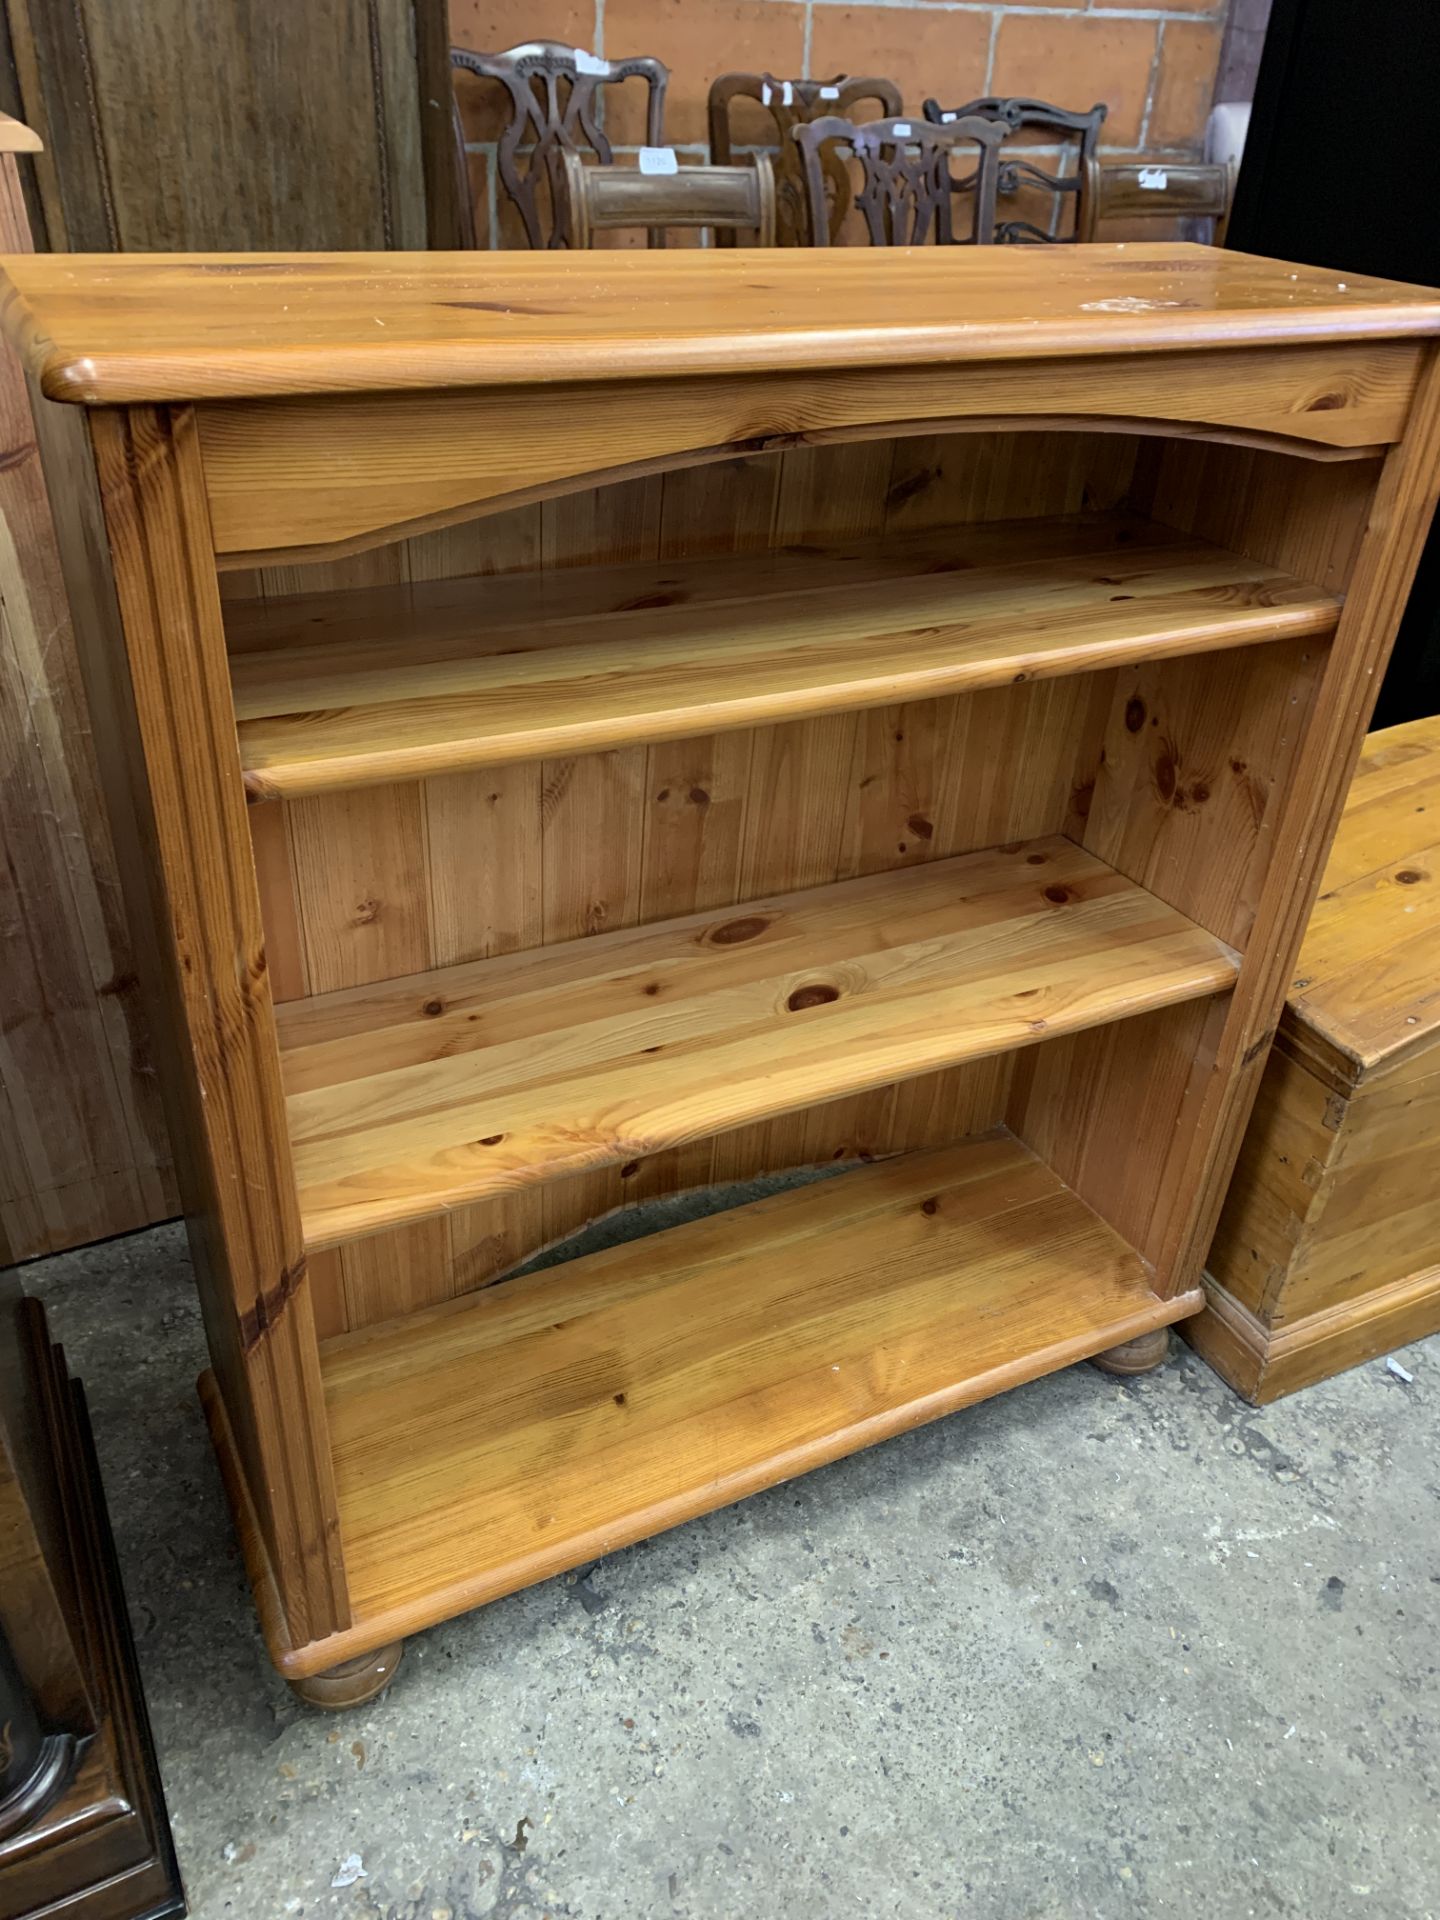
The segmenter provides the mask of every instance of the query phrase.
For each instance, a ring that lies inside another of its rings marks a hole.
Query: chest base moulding
[[[8,324],[51,400],[89,408],[125,640],[86,659],[140,904],[213,1366],[201,1383],[272,1657],[305,1697],[340,1704],[383,1686],[409,1632],[1080,1358],[1143,1367],[1202,1302],[1201,1266],[1436,488],[1440,297],[1194,247],[845,256],[79,258],[9,262]],[[714,1190],[683,1224],[519,1273],[591,1221],[693,1190]]]

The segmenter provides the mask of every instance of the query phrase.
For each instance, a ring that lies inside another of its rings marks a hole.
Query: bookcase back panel
[[[289,1000],[1063,831],[1214,933],[1243,949],[1268,854],[1270,809],[1284,788],[1326,643],[1308,639],[673,741],[266,802],[250,809],[276,999]],[[222,576],[226,595],[272,595],[546,568],[731,554],[1130,504],[1276,566],[1346,573],[1372,463],[1315,465],[1245,450],[1062,432],[934,435],[795,449],[590,488],[343,559]],[[1081,1185],[1110,1128],[1135,1124],[1135,1044],[1128,1025],[846,1098],[593,1173],[563,1178],[311,1257],[321,1334],[351,1330],[482,1286],[595,1218],[651,1198],[787,1169],[940,1145],[1006,1121]],[[1174,1131],[1210,1006],[1147,1015],[1147,1059],[1171,1057],[1174,1071],[1144,1073],[1144,1128],[1160,1144]],[[1142,1246],[1153,1185],[1130,1155],[1126,1186],[1091,1203]]]
[[[1079,804],[1085,814],[1081,843],[1237,949],[1245,950],[1267,872],[1278,810],[1285,800],[1329,648],[1325,640],[1300,639],[1149,664],[1114,676],[1115,690],[1091,771],[1083,780]]]

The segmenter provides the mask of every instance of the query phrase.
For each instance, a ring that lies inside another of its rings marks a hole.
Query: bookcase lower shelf
[[[352,1618],[349,1628],[303,1647],[287,1640],[213,1380],[201,1382],[274,1660],[288,1678],[308,1676],[785,1479],[1187,1316],[1203,1304],[1198,1290],[1160,1299],[1139,1256],[1015,1136],[1003,1130],[845,1172],[495,1286],[445,1305],[324,1342],[321,1359]]]

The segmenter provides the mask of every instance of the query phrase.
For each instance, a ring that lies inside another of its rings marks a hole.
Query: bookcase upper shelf
[[[252,798],[283,797],[777,721],[1333,629],[1341,600],[1281,571],[1136,517],[1117,513],[991,524],[875,543],[686,562],[669,561],[229,603],[226,616],[242,762]]]

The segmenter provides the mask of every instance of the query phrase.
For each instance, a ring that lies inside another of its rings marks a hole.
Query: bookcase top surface
[[[576,253],[14,255],[4,260],[3,325],[50,399],[93,405],[648,378],[679,375],[970,362],[1440,334],[1440,292],[1182,243],[962,249],[712,250]]]

